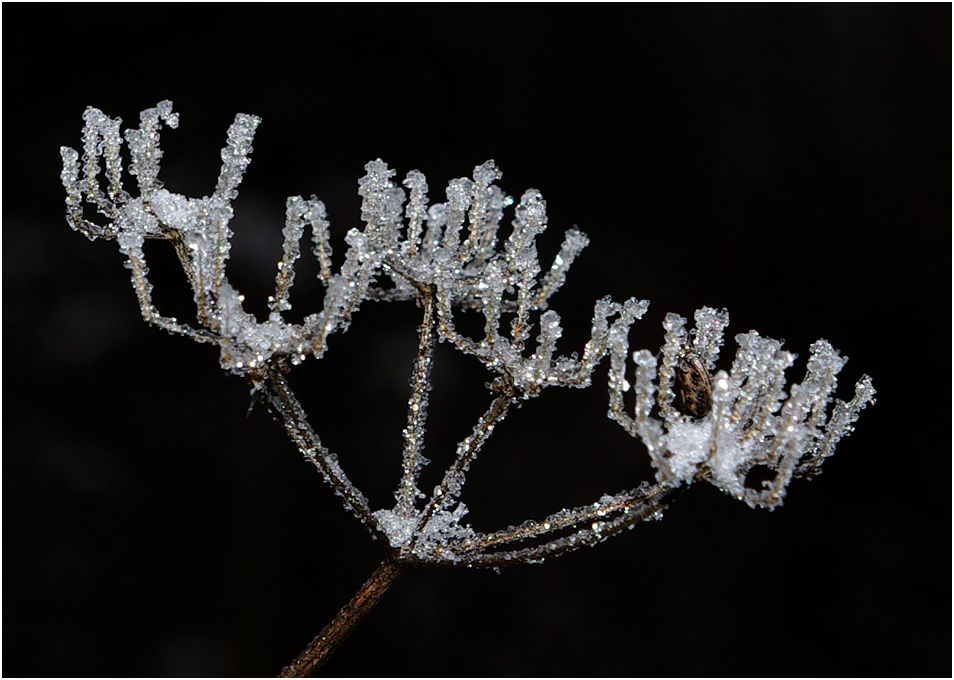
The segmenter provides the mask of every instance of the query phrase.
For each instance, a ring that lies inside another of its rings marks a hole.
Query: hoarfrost
[[[849,403],[837,401],[829,416],[829,405],[837,383],[837,375],[847,361],[824,339],[812,344],[804,380],[786,389],[785,372],[795,363],[796,355],[782,349],[782,343],[752,331],[735,336],[739,348],[729,371],[719,371],[711,380],[712,410],[701,419],[693,419],[673,407],[675,365],[686,352],[694,352],[710,371],[715,367],[728,317],[727,312],[704,307],[695,313],[696,326],[687,334],[684,317],[668,314],[663,324],[667,336],[662,352],[662,367],[657,376],[653,375],[654,360],[648,351],[635,352],[637,401],[634,415],[624,413],[621,383],[625,370],[622,350],[612,354],[609,416],[621,424],[632,436],[642,439],[649,449],[660,482],[678,485],[702,478],[752,506],[772,508],[781,504],[793,474],[815,475],[835,443],[851,431],[850,424],[866,406],[874,402],[875,391],[866,375],[857,383],[855,398]],[[774,479],[763,489],[745,488],[745,476],[756,464],[775,470]],[[653,392],[659,392],[659,418],[651,417],[647,402]]]
[[[249,165],[260,118],[238,113],[226,134],[221,170],[210,195],[190,198],[165,189],[160,181],[162,129],[179,125],[170,100],[140,113],[139,127],[121,132],[122,121],[90,106],[83,114],[82,151],[60,148],[68,224],[89,238],[115,240],[125,259],[143,319],[168,331],[218,346],[222,368],[251,381],[254,393],[263,395],[306,460],[314,464],[344,504],[403,560],[493,568],[512,563],[532,563],[598,543],[645,520],[658,519],[677,488],[704,480],[753,506],[776,507],[793,476],[814,477],[876,394],[869,377],[861,378],[850,401],[834,400],[838,375],[847,361],[825,339],[812,344],[803,381],[787,386],[785,373],[797,359],[777,341],[752,331],[735,336],[738,348],[728,370],[717,370],[729,317],[725,310],[697,309],[691,330],[685,317],[670,313],[664,319],[665,340],[659,352],[629,350],[630,327],[647,312],[648,302],[634,298],[619,302],[607,296],[594,302],[589,338],[580,352],[560,353],[564,322],[550,302],[566,281],[568,270],[590,241],[579,229],[568,229],[551,264],[540,264],[536,240],[548,227],[547,205],[540,190],[527,189],[516,204],[508,230],[505,213],[515,202],[498,184],[503,174],[492,159],[474,167],[472,176],[450,180],[441,203],[430,203],[426,175],[412,169],[399,184],[396,171],[379,158],[368,163],[358,183],[363,226],[347,231],[342,266],[333,270],[331,232],[324,204],[316,198],[288,197],[269,316],[262,323],[244,309],[245,298],[228,280],[232,206]],[[492,434],[517,402],[537,397],[547,388],[587,388],[597,367],[609,356],[609,416],[645,445],[656,472],[656,483],[602,496],[594,502],[481,535],[462,522],[468,510],[460,501],[468,471]],[[372,510],[363,494],[351,483],[336,455],[324,448],[285,377],[291,366],[326,355],[331,337],[348,331],[353,316],[369,301],[415,300],[423,310],[418,355],[411,378],[401,475],[392,509]],[[419,489],[419,473],[428,462],[424,450],[434,345],[438,340],[479,361],[492,373],[490,406],[457,446],[453,462],[429,495]],[[163,316],[153,303],[144,241],[167,240],[175,250],[195,297],[195,324]],[[321,306],[296,324],[285,320],[307,229],[325,293]],[[685,365],[696,366],[695,384],[707,406],[691,416],[680,411],[676,392],[687,389]],[[471,338],[458,330],[454,320],[461,311],[483,315],[482,332]],[[774,469],[775,477],[758,490],[745,487],[745,476],[756,464]],[[122,140],[129,144],[129,170],[140,190],[135,198],[122,185]],[[84,200],[106,219],[101,224],[83,217]]]

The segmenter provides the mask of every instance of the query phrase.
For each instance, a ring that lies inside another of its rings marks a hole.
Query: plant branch
[[[604,503],[597,502],[573,510],[556,513],[539,522],[528,523],[505,530],[494,532],[469,541],[462,545],[466,554],[473,551],[483,553],[486,549],[548,536],[564,529],[595,520],[599,521],[621,512],[624,513],[665,496],[671,489],[671,485],[660,483],[648,488],[644,487],[619,496],[610,502]]]
[[[264,384],[268,401],[281,418],[287,432],[306,458],[316,466],[327,481],[342,498],[345,506],[370,528],[374,535],[388,545],[388,539],[379,529],[365,496],[353,485],[339,465],[336,457],[325,448],[307,420],[304,410],[292,391],[285,377],[274,370],[269,370]]]
[[[423,316],[419,331],[419,343],[417,357],[412,378],[412,394],[408,404],[408,413],[407,426],[404,432],[405,443],[402,464],[403,474],[399,488],[398,505],[403,514],[410,514],[414,508],[415,501],[419,493],[417,485],[420,470],[425,461],[422,457],[424,430],[427,416],[428,398],[435,340],[435,292],[433,286],[421,286],[419,298],[423,309]]]
[[[469,466],[493,431],[496,423],[504,417],[515,399],[511,388],[498,395],[480,418],[471,435],[461,442],[457,451],[457,457],[445,474],[440,484],[435,489],[419,520],[409,551],[413,553],[423,529],[438,510],[445,506],[460,494],[464,475]]]
[[[380,564],[370,577],[352,598],[309,644],[294,661],[282,670],[279,677],[311,677],[327,659],[342,643],[352,631],[377,604],[388,589],[402,572],[401,566],[394,562],[387,560]]]
[[[647,519],[663,509],[668,499],[677,490],[671,487],[667,491],[658,496],[635,512],[626,512],[620,517],[614,520],[598,523],[597,528],[585,528],[569,535],[544,544],[511,552],[485,553],[461,561],[461,565],[476,567],[502,567],[517,564],[528,564],[540,562],[549,557],[556,557],[579,549],[597,544]]]

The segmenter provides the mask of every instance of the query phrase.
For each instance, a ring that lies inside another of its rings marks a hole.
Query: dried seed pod
[[[674,398],[673,406],[681,413],[695,419],[702,419],[711,412],[712,402],[712,385],[710,376],[701,359],[693,352],[686,350],[681,354],[675,367],[673,385]]]

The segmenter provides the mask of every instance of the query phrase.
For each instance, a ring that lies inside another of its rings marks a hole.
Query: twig
[[[461,560],[461,566],[484,567],[502,567],[517,564],[530,564],[542,562],[549,557],[556,557],[582,548],[591,546],[636,525],[664,509],[667,500],[677,489],[671,488],[652,502],[640,508],[637,512],[624,514],[616,520],[607,522],[599,529],[582,529],[568,536],[540,545],[510,552],[490,553],[482,554],[470,559]]]
[[[282,670],[279,677],[312,677],[329,656],[338,648],[351,632],[377,604],[387,590],[403,571],[401,566],[392,561],[386,560],[380,564],[370,577],[352,598],[309,644],[294,661]]]
[[[423,308],[423,316],[419,331],[419,347],[412,380],[412,394],[408,404],[408,416],[403,457],[403,468],[398,505],[405,514],[409,514],[413,509],[418,493],[417,481],[423,461],[421,453],[427,412],[435,335],[435,288],[422,286],[420,292],[421,304]]]
[[[303,409],[283,376],[274,371],[269,371],[265,383],[266,394],[269,402],[281,418],[288,434],[299,447],[305,457],[317,467],[327,481],[342,498],[345,505],[367,525],[371,531],[387,545],[388,539],[380,530],[373,516],[366,498],[353,484],[344,473],[334,456],[321,443],[317,435],[308,423]]]
[[[456,459],[447,471],[441,483],[434,491],[415,529],[415,535],[409,549],[412,554],[426,525],[438,510],[446,506],[448,502],[459,496],[462,477],[482,446],[492,433],[496,423],[504,417],[515,399],[512,390],[505,390],[503,394],[497,396],[479,420],[472,434],[459,445]]]
[[[637,508],[641,505],[655,501],[657,506],[659,497],[666,498],[671,490],[671,486],[664,484],[657,484],[651,487],[639,489],[628,496],[609,504],[594,503],[571,512],[557,513],[541,521],[487,534],[479,538],[469,541],[463,546],[465,551],[483,553],[489,548],[497,548],[509,544],[547,536],[577,525],[595,520],[601,520],[607,516]]]

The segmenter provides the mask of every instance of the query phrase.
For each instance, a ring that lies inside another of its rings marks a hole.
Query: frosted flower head
[[[67,193],[68,222],[90,238],[115,239],[126,258],[144,319],[166,330],[220,346],[222,367],[239,374],[255,373],[272,361],[298,364],[309,356],[322,357],[333,334],[346,331],[355,312],[368,300],[413,300],[425,285],[437,295],[440,337],[484,362],[524,395],[536,395],[543,387],[558,385],[587,386],[590,372],[606,352],[598,321],[585,361],[555,356],[555,343],[562,333],[558,314],[547,310],[550,297],[563,285],[568,269],[589,240],[577,230],[568,231],[561,250],[543,276],[534,241],[547,227],[546,204],[538,190],[527,190],[514,210],[509,232],[499,235],[513,199],[495,184],[503,175],[492,159],[474,167],[473,178],[462,177],[448,182],[443,203],[429,204],[426,176],[412,169],[403,180],[381,158],[368,162],[358,184],[363,228],[350,230],[345,237],[345,261],[338,272],[332,271],[330,230],[324,205],[316,198],[289,197],[286,205],[283,252],[276,262],[275,293],[268,298],[269,318],[261,323],[244,309],[244,296],[231,285],[226,272],[231,244],[232,205],[250,163],[254,137],[261,121],[257,116],[238,114],[227,132],[219,177],[211,195],[193,199],[164,189],[159,179],[162,126],[175,128],[180,120],[169,100],[140,113],[140,127],[124,132],[140,196],[134,198],[122,188],[121,122],[90,106],[84,114],[84,155],[64,146],[61,178]],[[162,315],[154,306],[143,244],[149,238],[173,243],[195,297],[196,323],[192,325]],[[309,232],[326,291],[321,310],[306,316],[303,324],[288,323],[282,316],[291,308],[290,294],[305,232]],[[455,307],[482,311],[486,318],[484,338],[468,339],[458,334],[452,321]],[[103,227],[83,217],[82,202],[93,204],[109,220]],[[630,322],[636,318],[631,305],[603,307],[602,319],[621,313]],[[530,356],[524,354],[524,345],[536,326],[540,347]],[[516,313],[509,332],[499,327],[502,313]],[[101,158],[105,162],[108,190],[100,189]]]
[[[848,402],[837,400],[830,409],[838,374],[847,361],[825,339],[813,343],[803,380],[786,388],[785,372],[794,364],[796,356],[782,348],[782,343],[752,331],[735,336],[737,351],[730,370],[707,374],[715,368],[728,318],[727,312],[704,308],[695,312],[696,326],[687,334],[685,318],[670,313],[664,323],[665,343],[658,359],[645,350],[634,353],[636,404],[634,415],[625,414],[621,394],[630,386],[625,376],[625,337],[612,350],[609,415],[647,446],[659,481],[677,485],[704,478],[727,493],[753,506],[773,508],[781,503],[792,475],[814,476],[841,438],[850,433],[860,411],[874,401],[875,391],[867,375],[856,384],[854,397]],[[704,371],[711,404],[705,413],[687,413],[679,405],[680,393],[692,388],[684,384],[679,362],[689,353]],[[769,469],[773,478],[756,488],[746,484],[747,473],[759,466]]]

